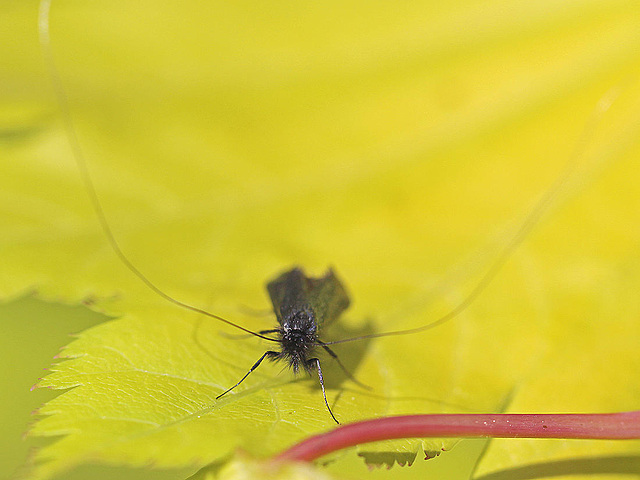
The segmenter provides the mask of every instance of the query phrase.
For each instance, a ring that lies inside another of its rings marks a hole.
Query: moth
[[[334,358],[347,376],[361,385],[344,366],[336,354],[320,337],[322,327],[337,319],[350,305],[350,300],[345,288],[331,268],[322,277],[316,278],[306,276],[301,267],[295,267],[270,281],[266,286],[278,324],[277,328],[259,331],[260,335],[274,335],[267,339],[277,343],[279,350],[267,350],[238,382],[217,397],[219,399],[242,383],[264,360],[283,361],[296,373],[303,370],[310,374],[316,369],[326,407],[335,422],[339,423],[332,411],[327,400],[320,360],[315,354],[320,347]]]

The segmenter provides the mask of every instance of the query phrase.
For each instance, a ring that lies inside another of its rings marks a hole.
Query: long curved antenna
[[[467,296],[449,312],[431,323],[416,328],[378,333],[366,335],[323,343],[323,345],[332,345],[367,339],[420,333],[435,328],[456,317],[470,306],[490,284],[516,249],[524,240],[546,212],[576,168],[579,160],[583,155],[596,127],[604,114],[615,100],[620,92],[618,87],[614,87],[606,92],[599,100],[585,126],[567,165],[562,173],[546,191],[527,216],[514,235],[498,254],[494,262]]]
[[[72,121],[68,98],[55,63],[49,33],[49,21],[51,5],[51,0],[41,0],[39,7],[39,39],[45,62],[62,115],[67,137],[78,167],[92,204],[102,229],[111,247],[122,263],[151,290],[166,300],[178,306],[220,321],[254,336],[277,343],[277,340],[252,331],[234,323],[222,317],[183,302],[167,294],[146,277],[137,267],[130,262],[121,249],[110,227],[98,196]]]

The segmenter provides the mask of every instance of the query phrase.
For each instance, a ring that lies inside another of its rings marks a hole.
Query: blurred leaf
[[[250,479],[258,478],[266,480],[330,480],[334,478],[326,473],[322,472],[310,465],[300,463],[275,465],[267,461],[258,461],[245,455],[237,455],[234,459],[227,462],[213,464],[202,469],[188,479],[191,480],[227,480]]]
[[[30,414],[44,402],[54,397],[53,392],[41,391],[34,395],[30,390],[37,377],[44,374],[43,368],[59,350],[60,346],[69,341],[69,332],[76,332],[105,319],[81,307],[69,308],[54,304],[45,304],[30,297],[25,297],[6,304],[0,304],[0,322],[3,334],[0,338],[0,349],[4,363],[0,373],[0,384],[3,388],[3,394],[0,398],[0,422],[3,434],[0,443],[3,453],[0,459],[0,478],[4,478],[23,465],[29,452],[29,445],[20,439],[24,432],[35,419]]]
[[[425,325],[455,305],[469,292],[539,195],[560,175],[599,99],[614,87],[622,93],[590,136],[579,170],[566,186],[564,198],[505,267],[490,288],[455,321],[427,334],[335,346],[337,352],[362,381],[375,387],[371,394],[354,387],[329,360],[324,361],[330,401],[340,421],[403,413],[497,410],[515,388],[512,408],[521,411],[602,411],[638,408],[638,317],[640,196],[637,191],[639,67],[640,13],[637,1],[412,3],[270,2],[268,8],[249,2],[159,5],[155,2],[53,4],[51,32],[56,59],[71,102],[73,118],[109,221],[130,260],[169,293],[258,331],[273,324],[245,313],[247,307],[268,308],[263,283],[295,263],[317,274],[332,264],[346,282],[355,304],[328,338]],[[46,477],[87,462],[166,466],[205,465],[239,448],[262,458],[332,425],[315,380],[279,372],[280,365],[261,366],[236,393],[216,402],[216,395],[236,382],[267,347],[253,340],[232,340],[219,334],[238,332],[172,307],[144,287],[117,260],[100,231],[55,112],[53,98],[42,99],[46,79],[36,52],[35,31],[13,27],[0,32],[8,51],[1,72],[12,87],[2,92],[2,112],[10,112],[2,140],[0,188],[3,266],[0,294],[9,298],[37,285],[41,297],[71,303],[91,299],[95,309],[118,318],[82,333],[42,385],[70,389],[44,407],[32,435],[63,436],[39,452],[33,476]],[[587,455],[638,452],[637,442],[530,442],[493,442],[478,472],[485,473],[523,462]],[[389,462],[452,447],[454,441],[430,438],[363,447],[363,453]],[[7,11],[21,21],[36,22],[33,6],[11,7]]]

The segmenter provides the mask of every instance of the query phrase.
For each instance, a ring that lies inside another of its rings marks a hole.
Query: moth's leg
[[[307,361],[308,366],[317,366],[318,375],[326,407],[334,421],[339,425],[340,423],[336,418],[333,413],[328,403],[326,395],[323,377],[322,371],[319,359],[313,358]]]
[[[364,388],[368,390],[372,390],[373,388],[357,380],[349,370],[344,366],[335,352],[329,347],[321,342],[318,342],[318,345],[322,346],[322,347],[338,364],[343,371],[351,381]]]
[[[276,328],[277,329],[272,329],[262,330],[257,333],[264,334],[276,333],[280,331],[280,330]]]
[[[225,391],[221,394],[216,397],[216,400],[222,397],[242,383],[261,363],[266,357],[276,357],[278,354],[278,352],[272,351],[266,351],[258,360],[242,378],[236,384]]]

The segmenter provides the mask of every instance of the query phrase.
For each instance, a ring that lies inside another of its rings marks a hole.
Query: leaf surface
[[[51,31],[54,54],[70,99],[74,123],[111,228],[129,259],[166,292],[255,330],[273,327],[273,320],[249,314],[246,307],[268,309],[264,283],[294,264],[318,275],[332,264],[348,286],[354,305],[326,336],[328,340],[424,325],[456,306],[474,287],[542,193],[559,177],[586,130],[589,140],[559,200],[479,299],[454,321],[425,334],[335,345],[344,363],[375,390],[367,392],[350,383],[329,359],[323,359],[330,403],[341,422],[402,413],[497,411],[512,397],[511,411],[605,411],[637,408],[638,337],[636,296],[640,280],[637,179],[639,86],[630,74],[639,68],[637,6],[634,2],[491,2],[489,3],[382,5],[276,2],[267,10],[246,4],[167,7],[148,2],[95,5],[53,5]],[[253,339],[229,339],[240,332],[169,305],[139,282],[115,257],[97,223],[51,99],[39,92],[46,81],[36,56],[26,60],[8,46],[8,57],[21,67],[6,74],[27,93],[3,93],[12,122],[4,131],[1,228],[4,265],[0,291],[6,298],[37,286],[40,296],[68,303],[86,301],[115,319],[84,332],[64,350],[64,358],[41,385],[68,390],[40,410],[44,415],[30,433],[57,439],[38,454],[33,477],[47,477],[86,462],[164,466],[205,465],[239,448],[264,458],[309,435],[333,427],[316,380],[280,372],[280,365],[263,365],[235,392],[216,402],[215,397],[238,380],[269,346]],[[638,443],[528,442],[494,442],[479,469],[485,473],[525,461],[569,456],[637,452]],[[453,447],[454,440],[428,439],[361,447],[361,454],[382,463],[411,462],[420,449],[432,454]],[[617,87],[620,95],[594,128],[585,127],[604,94]],[[33,17],[15,7],[15,16],[35,22]]]

